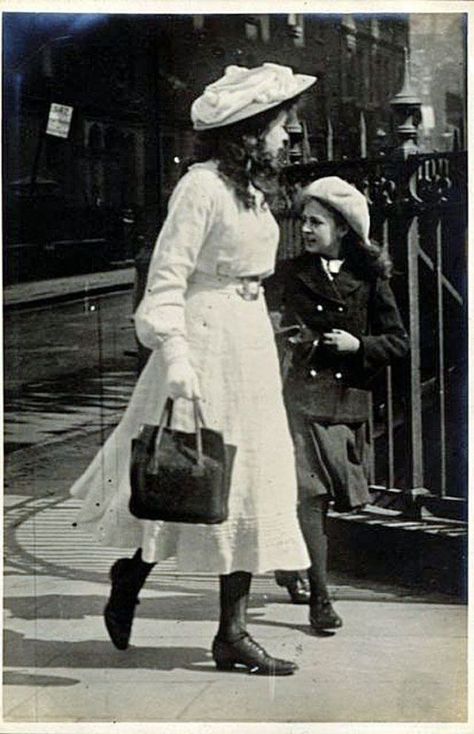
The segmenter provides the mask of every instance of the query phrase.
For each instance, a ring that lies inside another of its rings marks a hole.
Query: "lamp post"
[[[287,132],[289,136],[289,148],[288,155],[290,163],[295,164],[304,162],[303,143],[303,138],[304,134],[303,127],[296,114],[294,111],[288,120],[286,127]]]
[[[394,157],[405,159],[411,154],[418,152],[417,137],[418,133],[417,129],[421,119],[421,100],[414,89],[411,81],[407,49],[405,47],[404,82],[401,91],[393,97],[390,103],[394,115],[396,126],[395,130],[398,140],[398,144],[394,152]]]

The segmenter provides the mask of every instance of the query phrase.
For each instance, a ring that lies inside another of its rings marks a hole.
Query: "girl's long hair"
[[[366,242],[351,229],[342,239],[342,249],[343,257],[349,259],[354,270],[359,270],[362,274],[366,274],[370,277],[379,277],[387,280],[391,277],[393,269],[393,264],[389,254],[386,248],[381,246],[373,240]]]
[[[296,99],[294,98],[270,109],[233,124],[196,133],[192,157],[187,163],[185,170],[194,163],[215,159],[220,176],[231,185],[239,202],[247,209],[256,208],[256,200],[249,188],[250,183],[263,192],[268,202],[278,193],[280,164],[272,156],[265,152],[264,135],[269,125],[283,111],[288,110],[296,104]]]
[[[373,240],[366,242],[352,229],[340,212],[326,202],[314,196],[299,198],[298,207],[301,211],[305,202],[311,200],[315,200],[331,213],[337,224],[349,226],[349,230],[343,237],[341,241],[341,256],[350,262],[351,269],[363,276],[371,278],[376,277],[387,279],[391,277],[393,269],[393,264],[387,249],[381,246]]]

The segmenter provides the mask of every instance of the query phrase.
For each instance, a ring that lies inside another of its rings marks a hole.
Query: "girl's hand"
[[[332,351],[343,354],[356,353],[360,347],[360,340],[348,332],[338,329],[334,329],[330,332],[324,333],[322,337],[322,344]]]
[[[190,399],[197,398],[201,398],[198,379],[188,360],[180,360],[173,361],[168,367],[167,372],[167,386],[168,394],[172,399],[181,398]]]

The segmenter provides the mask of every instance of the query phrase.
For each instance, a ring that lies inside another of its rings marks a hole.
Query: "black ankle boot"
[[[147,563],[141,560],[141,549],[138,549],[133,558],[123,558],[116,561],[110,569],[110,575],[112,586],[109,599],[104,609],[104,616],[105,624],[111,640],[116,648],[124,650],[128,647],[135,610],[135,606],[139,603],[138,594],[154,565],[153,563]]]
[[[315,631],[319,631],[335,629],[342,627],[343,623],[342,619],[335,611],[328,597],[321,597],[310,601],[310,612],[309,619],[311,626]]]
[[[270,656],[248,633],[244,633],[241,637],[233,641],[222,640],[217,637],[213,640],[212,653],[217,669],[230,671],[236,666],[244,666],[250,674],[259,675],[269,675],[280,676],[293,674],[298,667],[295,663]]]
[[[308,583],[300,572],[289,572],[275,571],[275,580],[278,585],[282,587],[286,587],[292,603],[297,605],[304,604],[308,604],[310,600],[310,591]]]

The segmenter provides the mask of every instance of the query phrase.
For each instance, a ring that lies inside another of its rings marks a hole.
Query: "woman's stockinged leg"
[[[247,609],[252,576],[250,572],[238,571],[233,573],[220,576],[220,618],[218,631],[212,646],[212,654],[218,670],[231,670],[237,666],[244,666],[250,673],[262,675],[291,675],[298,667],[292,662],[273,658],[247,633]]]
[[[246,621],[248,601],[252,575],[247,572],[234,572],[234,573],[220,576],[220,617],[217,638],[224,641],[232,642],[244,636],[246,632]]]
[[[342,626],[342,620],[332,607],[327,586],[327,566],[328,544],[326,529],[326,524],[329,500],[327,495],[305,497],[300,500],[298,511],[300,524],[311,560],[311,565],[307,572],[310,586],[310,624],[316,630],[335,629]]]

